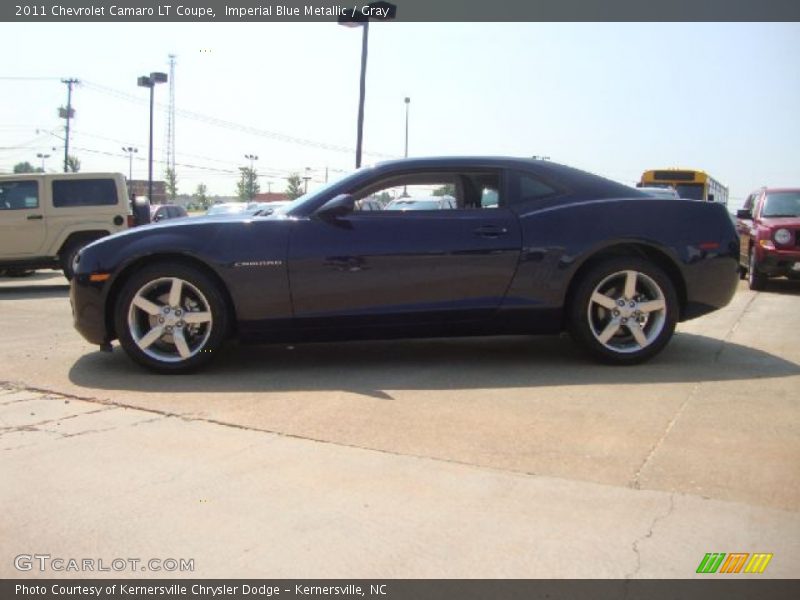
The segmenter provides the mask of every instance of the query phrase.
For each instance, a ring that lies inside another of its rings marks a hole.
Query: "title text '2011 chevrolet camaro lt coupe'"
[[[71,299],[76,327],[88,341],[104,346],[117,338],[132,360],[160,372],[183,372],[208,362],[231,336],[247,343],[473,335],[570,333],[590,354],[609,363],[632,364],[651,358],[666,346],[678,321],[694,318],[726,305],[736,291],[739,247],[736,233],[723,205],[686,200],[658,200],[628,187],[585,172],[546,161],[509,158],[410,158],[366,168],[301,198],[268,217],[235,215],[152,225],[117,234],[86,246],[75,260]],[[448,198],[423,210],[392,210],[392,199]],[[384,210],[359,210],[366,200]]]

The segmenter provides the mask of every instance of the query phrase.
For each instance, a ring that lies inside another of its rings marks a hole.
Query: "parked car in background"
[[[281,213],[264,218],[180,219],[98,241],[81,251],[70,293],[76,329],[91,343],[106,346],[116,338],[134,362],[167,374],[192,370],[213,359],[230,335],[246,342],[551,333],[567,330],[591,355],[610,363],[633,364],[652,358],[666,346],[678,321],[694,318],[727,305],[738,286],[738,238],[724,206],[718,203],[655,199],[629,187],[549,161],[506,158],[477,157],[399,160],[371,166],[304,196]],[[455,190],[450,210],[354,210],[359,199],[412,187]],[[488,190],[497,191],[496,206],[481,207]]]
[[[748,196],[742,209],[737,212],[738,223],[737,227],[740,238],[740,266],[742,275],[747,277],[750,289],[758,290],[763,289],[767,280],[772,277],[786,276],[792,278],[800,278],[800,188],[762,188]]]
[[[455,198],[446,195],[444,196],[414,197],[402,197],[391,201],[384,207],[384,211],[430,210],[449,209],[453,209],[456,207]]]
[[[671,187],[646,187],[638,187],[637,189],[655,198],[668,199],[679,199],[680,197],[675,189]]]
[[[151,222],[157,222],[169,219],[187,217],[188,214],[185,208],[179,205],[169,204],[163,205],[151,205],[150,208],[151,217],[150,218]]]
[[[284,201],[279,201],[261,202],[250,204],[245,212],[251,216],[267,216],[272,214],[291,203],[291,201],[288,200]]]
[[[36,269],[61,269],[69,280],[72,276],[72,259],[83,246],[106,235],[124,230],[133,222],[124,175],[112,173],[91,173],[0,175],[0,269],[12,275],[24,275]]]
[[[370,211],[383,210],[383,204],[378,200],[374,198],[365,198],[357,201],[355,207],[356,210],[365,211]]]
[[[247,210],[247,204],[242,202],[231,202],[229,203],[220,203],[212,205],[206,212],[206,216],[244,214]]]

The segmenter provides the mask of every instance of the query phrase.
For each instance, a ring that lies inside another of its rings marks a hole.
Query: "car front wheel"
[[[673,283],[661,269],[646,260],[631,257],[608,260],[589,270],[579,283],[569,309],[569,328],[573,338],[595,357],[605,362],[617,364],[636,364],[649,359],[661,351],[672,337],[679,313],[677,296]]]
[[[148,266],[136,273],[125,283],[118,300],[115,312],[115,328],[122,347],[133,360],[149,369],[164,373],[178,373],[191,371],[210,361],[220,348],[226,336],[228,321],[224,297],[213,280],[199,269],[178,263]]]

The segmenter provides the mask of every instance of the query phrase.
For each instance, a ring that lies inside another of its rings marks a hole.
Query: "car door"
[[[345,317],[350,324],[379,317],[380,325],[412,321],[416,323],[480,319],[491,315],[499,306],[514,275],[520,254],[521,238],[517,217],[505,207],[481,209],[479,194],[471,209],[460,203],[459,208],[426,210],[356,210],[336,218],[313,216],[294,224],[289,243],[289,274],[295,318],[302,319]],[[350,191],[356,197],[381,186],[379,180]],[[443,179],[477,175],[447,172]],[[394,189],[408,191],[408,187],[393,179]],[[500,172],[487,174],[500,186]]]
[[[46,237],[46,222],[41,194],[40,180],[20,178],[0,180],[0,255],[8,259],[35,257],[41,253]]]

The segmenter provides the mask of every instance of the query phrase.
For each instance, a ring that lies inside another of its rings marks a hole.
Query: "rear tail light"
[[[136,224],[135,219],[133,215],[127,215],[127,224],[128,228],[136,226]]]

